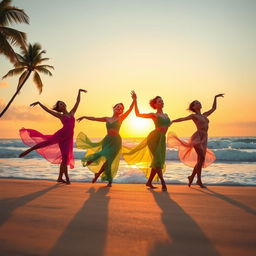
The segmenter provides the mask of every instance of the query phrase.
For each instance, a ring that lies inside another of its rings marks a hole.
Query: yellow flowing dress
[[[161,168],[163,173],[165,172],[166,145],[166,137],[165,133],[161,132],[158,128],[163,127],[169,127],[171,122],[168,116],[166,118],[158,115],[155,122],[156,129],[151,132],[143,141],[133,148],[123,147],[123,157],[127,163],[131,165],[135,165],[144,172],[146,178],[149,178],[152,168]],[[156,174],[153,180],[158,180],[158,176]]]

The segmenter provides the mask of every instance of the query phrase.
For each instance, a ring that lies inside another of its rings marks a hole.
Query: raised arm
[[[38,101],[39,102],[35,102],[29,105],[33,107],[37,105],[38,105],[47,112],[55,117],[59,118],[63,117],[61,116],[63,115],[50,109],[45,106]]]
[[[215,96],[214,99],[212,107],[209,111],[203,113],[203,115],[208,116],[214,112],[216,110],[217,106],[217,98],[220,97],[224,97],[224,94],[219,94]]]
[[[120,118],[122,122],[128,115],[129,115],[133,108],[135,104],[135,102],[137,98],[137,97],[134,91],[132,91],[131,94],[133,100],[128,110],[123,114],[122,114]]]
[[[148,118],[154,119],[155,117],[156,116],[152,113],[144,114],[139,112],[138,106],[137,103],[137,97],[135,92],[133,90],[133,95],[134,93],[136,97],[135,98],[135,103],[134,105],[135,109],[135,113],[137,117]]]
[[[93,121],[106,122],[107,120],[107,118],[105,117],[98,118],[96,117],[83,116],[77,119],[78,123],[79,122],[83,120],[84,119],[90,120]]]
[[[81,99],[80,95],[82,91],[83,92],[86,93],[87,91],[83,89],[79,89],[76,102],[74,106],[70,112],[73,116],[74,115],[78,107],[80,102],[80,97]]]

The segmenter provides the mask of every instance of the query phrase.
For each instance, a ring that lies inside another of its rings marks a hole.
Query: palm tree
[[[47,75],[52,76],[52,73],[47,69],[54,69],[54,67],[49,65],[41,65],[42,62],[49,60],[49,58],[44,58],[41,56],[47,52],[43,50],[42,51],[41,45],[37,43],[33,45],[29,44],[27,48],[23,49],[22,50],[22,55],[16,53],[17,55],[18,61],[15,65],[14,64],[15,68],[10,70],[4,77],[3,75],[3,79],[12,76],[21,74],[19,78],[17,89],[15,93],[7,105],[0,114],[0,118],[2,117],[13,101],[22,88],[26,81],[27,81],[31,74],[33,74],[33,80],[37,87],[40,93],[42,92],[43,84],[40,77],[39,73],[43,73]]]
[[[29,18],[26,13],[22,10],[10,5],[11,4],[11,0],[2,0],[0,3],[0,54],[3,54],[13,63],[17,61],[17,57],[14,50],[13,50],[12,46],[16,46],[25,47],[26,45],[26,35],[25,33],[9,27],[8,26],[14,23],[24,23],[28,24],[29,22]]]

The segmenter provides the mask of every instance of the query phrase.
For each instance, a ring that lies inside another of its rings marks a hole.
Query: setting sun
[[[136,115],[132,113],[123,124],[123,133],[125,137],[131,137],[129,136],[140,137],[146,137],[148,134],[148,132],[154,129],[153,121],[150,119],[141,118],[134,116]]]

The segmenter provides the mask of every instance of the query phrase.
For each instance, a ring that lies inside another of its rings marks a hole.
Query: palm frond
[[[28,15],[24,12],[24,10],[16,8],[15,6],[11,6],[11,1],[9,0],[2,0],[0,4],[0,24],[4,26],[11,24],[14,22],[17,23],[24,23],[29,24],[29,19]]]
[[[38,43],[36,43],[32,44],[34,45],[30,44],[30,47],[28,47],[32,49],[29,51],[33,52],[36,52],[37,53],[41,51],[42,49],[41,45]]]
[[[51,59],[49,58],[41,58],[37,60],[37,65],[45,61],[47,61]]]
[[[43,67],[36,66],[35,69],[36,70],[39,72],[43,73],[47,75],[52,76],[52,73],[47,69]]]
[[[7,40],[5,36],[2,36],[4,35],[0,33],[0,53],[4,54],[12,63],[16,63],[17,61],[17,56],[15,52],[10,44]]]
[[[0,10],[4,8],[9,5],[10,5],[10,4],[12,0],[2,0],[0,3]]]
[[[25,68],[29,66],[29,64],[25,58],[23,58],[25,57],[21,55],[17,53],[16,53],[18,61],[18,62],[13,65],[17,68],[18,67],[25,67]]]
[[[37,65],[37,67],[38,67],[47,68],[45,69],[49,68],[54,70],[54,67],[50,65],[45,65],[47,64],[43,65]]]
[[[28,69],[29,67],[29,65],[25,62],[17,62],[14,64],[15,68],[19,68],[24,67],[22,68]]]
[[[19,79],[18,86],[17,87],[17,91],[20,87],[24,82],[24,81],[26,78],[29,72],[29,70],[28,72],[27,70],[23,72]]]
[[[23,56],[23,57],[25,60],[28,53],[28,45],[25,46],[27,47],[21,48],[21,54],[19,55]]]
[[[23,62],[27,61],[25,59],[21,54],[17,53],[16,53],[19,60]]]
[[[40,94],[41,94],[43,86],[43,84],[39,75],[36,71],[34,71],[33,80],[35,83],[38,89]]]
[[[1,17],[0,22],[1,25],[6,26],[10,25],[13,23],[24,23],[29,24],[29,18],[25,12],[23,11],[25,10],[14,8],[8,8],[1,12]]]
[[[46,53],[46,52],[45,50],[41,50],[40,48],[40,50],[36,48],[34,48],[34,57],[33,61],[35,65],[37,65],[41,63],[42,57],[41,55]]]
[[[6,39],[7,40],[13,45],[19,45],[23,47],[27,46],[26,45],[26,33],[22,32],[12,28],[6,27],[0,27],[0,32]]]
[[[38,55],[39,55],[42,56],[40,55],[47,53],[45,52],[47,51],[43,50],[41,51],[40,51]]]
[[[35,65],[38,65],[45,61],[49,60],[49,58],[42,58],[41,55],[36,55],[33,62],[34,62]]]
[[[18,60],[15,64],[15,68],[9,71],[3,78],[4,78],[23,73],[22,74],[19,79],[19,83],[17,88],[19,91],[30,74],[32,71],[33,73],[33,80],[35,83],[40,93],[42,92],[43,84],[40,77],[39,73],[42,73],[47,75],[52,76],[52,72],[48,69],[54,69],[54,67],[53,66],[44,64],[45,65],[38,65],[38,63],[40,63],[44,61],[49,60],[49,58],[43,58],[39,55],[45,53],[46,52],[42,49],[40,44],[36,43],[37,44],[29,44],[26,48],[21,50],[21,54],[17,54],[16,56]]]
[[[13,77],[11,76],[17,75],[23,72],[25,69],[24,67],[20,68],[17,68],[9,70],[7,74],[2,77],[2,79],[4,79],[8,77]]]
[[[37,62],[40,58],[39,53],[41,49],[41,45],[37,43],[33,44],[29,44],[27,48],[26,53],[24,50],[23,54],[24,58],[28,61],[27,62],[34,66],[38,63]]]

